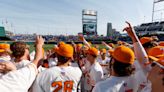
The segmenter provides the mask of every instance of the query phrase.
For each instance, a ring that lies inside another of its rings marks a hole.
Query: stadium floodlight
[[[155,10],[155,6],[156,4],[164,1],[164,0],[155,0],[153,1],[153,5],[152,16],[152,22],[154,22],[154,14],[156,11]],[[162,10],[157,10],[160,11]]]

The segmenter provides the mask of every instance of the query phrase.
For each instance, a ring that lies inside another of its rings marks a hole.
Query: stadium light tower
[[[154,0],[153,3],[153,4],[152,17],[152,22],[154,22],[154,13],[157,12],[164,10],[164,9],[159,10],[155,10],[155,6],[156,4],[164,1],[164,0]]]

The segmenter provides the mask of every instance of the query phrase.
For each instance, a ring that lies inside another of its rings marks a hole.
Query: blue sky
[[[107,22],[111,22],[113,23],[113,27],[120,31],[125,25],[125,20],[129,21],[134,25],[139,25],[140,23],[147,22],[151,22],[152,4],[153,0],[0,0],[0,21],[1,21],[5,22],[7,19],[8,23],[9,24],[3,24],[0,22],[0,26],[4,25],[7,29],[16,33],[28,33],[49,34],[57,35],[62,34],[77,34],[78,32],[82,32],[81,14],[82,10],[82,9],[86,9],[97,10],[98,12],[98,34],[106,34],[107,24]],[[12,28],[11,26],[12,23]]]

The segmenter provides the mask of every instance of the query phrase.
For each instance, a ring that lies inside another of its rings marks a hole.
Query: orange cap
[[[107,44],[113,48],[116,46],[112,43]]]
[[[121,45],[122,46],[119,46],[114,50],[112,54],[113,58],[119,61],[120,62],[124,63],[133,64],[135,59],[135,56],[133,51],[129,48],[125,46]]]
[[[79,48],[80,48],[84,45],[80,44],[75,45]]]
[[[65,44],[65,42],[61,41],[58,43],[58,46]]]
[[[88,54],[98,56],[98,50],[96,48],[92,47],[90,48],[89,48],[87,52]]]
[[[3,52],[9,49],[10,49],[10,45],[8,44],[3,43],[5,44],[0,44],[0,52]]]
[[[160,59],[156,61],[164,67],[164,56],[163,56],[159,58]]]
[[[111,55],[113,54],[114,50],[112,49],[107,51],[109,52],[108,53]]]
[[[45,51],[43,47],[42,49],[43,57],[45,55]]]
[[[77,44],[76,47],[77,45],[76,50],[79,51],[80,51],[83,45],[81,44]]]
[[[157,58],[150,56],[148,57],[150,58],[155,61],[153,61],[153,62],[160,66],[160,67],[164,69],[164,56],[160,57],[161,58]]]
[[[62,44],[64,45],[60,45],[58,49],[56,49],[57,54],[58,54],[65,57],[71,57],[72,59],[73,55],[73,47],[71,45],[67,44]]]
[[[159,46],[164,46],[164,41],[160,41],[162,42],[159,42]]]
[[[144,37],[140,38],[141,45],[142,44],[146,44],[144,43],[151,42],[153,39],[151,37]]]
[[[151,48],[148,52],[148,56],[152,56],[158,58],[162,56],[164,56],[164,46],[158,46]]]
[[[104,54],[105,52],[106,54],[106,49],[101,49],[100,52]]]
[[[58,48],[57,44],[56,46],[55,44],[54,47],[52,49],[53,52],[56,52]]]

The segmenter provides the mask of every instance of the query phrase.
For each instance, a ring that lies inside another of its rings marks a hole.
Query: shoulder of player
[[[91,66],[91,69],[98,71],[103,69],[102,68],[101,65],[97,62],[95,64]]]
[[[95,88],[97,89],[101,89],[101,91],[109,89],[111,87],[112,87],[110,80],[111,81],[110,79],[106,79],[106,80],[101,81],[97,83],[96,82]]]
[[[58,67],[54,66],[54,67],[44,70],[44,71],[39,73],[37,77],[43,77],[43,79],[46,75],[46,77],[51,76],[55,74],[57,75],[59,71],[60,73],[60,69]]]

